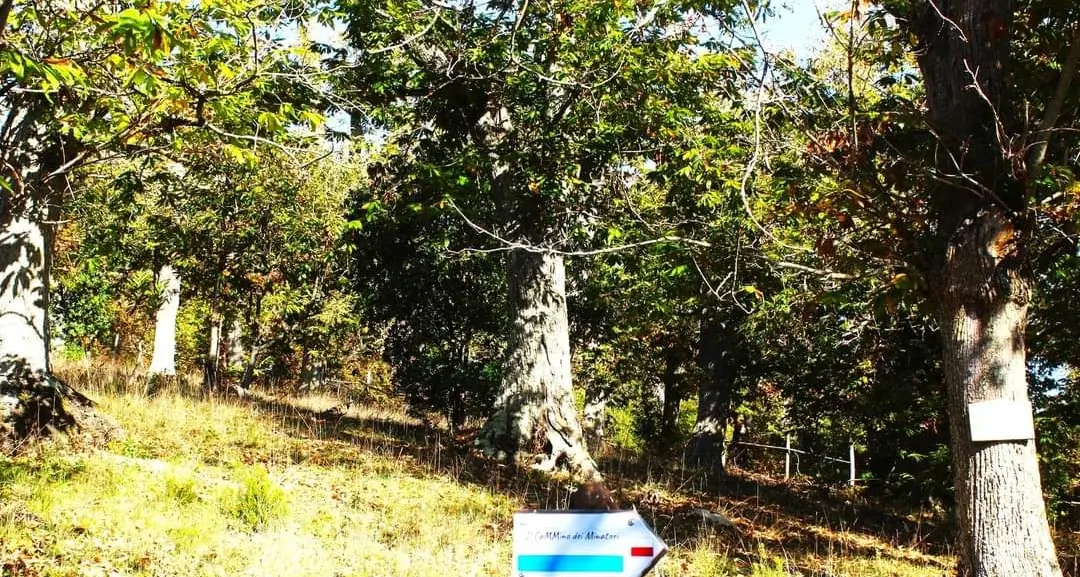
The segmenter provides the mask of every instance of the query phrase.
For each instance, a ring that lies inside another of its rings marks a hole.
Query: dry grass
[[[100,410],[118,419],[128,434],[102,451],[86,452],[53,445],[34,455],[0,461],[0,574],[21,576],[70,575],[435,576],[506,575],[510,562],[511,512],[521,508],[563,506],[569,492],[564,481],[514,472],[478,458],[443,434],[410,420],[399,410],[350,410],[344,416],[328,410],[339,402],[331,397],[219,399],[199,399],[187,382],[166,383],[151,398],[138,380],[88,370],[67,376],[100,401]],[[602,462],[623,503],[634,504],[672,548],[654,574],[661,576],[751,575],[757,577],[800,575],[917,576],[942,575],[950,560],[923,552],[913,536],[869,531],[824,501],[812,503],[784,488],[748,478],[722,487],[699,475],[660,464],[648,466],[613,457]],[[699,506],[726,514],[738,524],[736,529],[713,529],[688,513]]]

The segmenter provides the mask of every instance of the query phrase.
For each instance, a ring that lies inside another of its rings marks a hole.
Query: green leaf
[[[258,115],[258,123],[271,132],[279,132],[283,125],[283,118],[279,115],[265,110]]]
[[[304,111],[300,113],[299,118],[309,126],[313,131],[324,124],[326,119],[323,115],[313,111]]]
[[[679,265],[674,267],[667,272],[667,276],[672,278],[677,277],[683,276],[689,271],[689,267],[686,265]]]

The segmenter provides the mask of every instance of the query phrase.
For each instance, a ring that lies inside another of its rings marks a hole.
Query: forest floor
[[[104,412],[120,422],[127,434],[103,449],[81,450],[56,442],[15,458],[0,457],[0,574],[7,576],[115,575],[196,576],[506,576],[510,565],[512,512],[525,508],[564,508],[571,488],[565,481],[510,470],[480,458],[448,436],[392,410],[335,412],[333,397],[202,399],[173,390],[154,395],[119,393],[108,383],[78,382]],[[938,576],[949,573],[953,560],[944,549],[943,529],[927,519],[874,509],[844,491],[786,484],[748,475],[733,475],[718,483],[676,467],[644,464],[626,457],[607,456],[599,461],[622,504],[633,505],[671,548],[653,573],[658,576]],[[710,527],[693,511],[701,507],[726,516],[735,527]]]

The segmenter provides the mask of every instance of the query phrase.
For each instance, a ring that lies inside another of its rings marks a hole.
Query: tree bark
[[[1025,156],[1010,150],[1013,113],[1007,93],[1007,74],[1014,7],[1011,0],[943,0],[902,16],[920,39],[916,53],[926,86],[929,121],[938,139],[936,173],[929,187],[939,237],[926,262],[941,325],[956,498],[960,575],[984,577],[1061,576],[1046,516],[1034,439],[972,442],[969,403],[998,399],[1028,401],[1024,340],[1030,281],[1025,263],[1029,231],[1024,183],[1010,160]]]
[[[0,193],[0,452],[7,453],[24,444],[27,439],[54,429],[64,429],[76,424],[75,415],[63,401],[67,398],[90,405],[89,401],[72,391],[50,373],[49,355],[50,333],[48,314],[50,290],[49,279],[52,245],[59,208],[61,177],[46,181],[44,176],[58,165],[62,154],[62,142],[55,141],[43,119],[48,111],[43,102],[19,102],[15,100],[5,114],[13,138],[0,143],[0,171],[14,189]]]
[[[698,361],[705,374],[698,391],[698,406],[696,420],[686,451],[687,460],[697,466],[722,470],[727,427],[730,417],[733,394],[733,373],[726,358],[734,353],[724,350],[726,340],[722,332],[727,330],[724,324],[714,319],[703,319],[700,326]]]
[[[219,367],[220,365],[220,336],[222,321],[221,315],[216,310],[212,310],[208,322],[208,339],[206,355],[204,362],[204,374],[203,387],[208,392],[218,390],[220,383]]]
[[[171,266],[166,264],[161,267],[158,277],[158,282],[163,284],[162,295],[162,302],[157,311],[155,321],[155,334],[152,358],[148,371],[150,375],[172,376],[176,374],[176,322],[180,304],[180,295],[181,281],[179,275],[175,273]]]
[[[302,364],[300,374],[301,383],[300,390],[314,390],[323,388],[327,384],[326,373],[326,361],[321,353],[314,355],[305,343],[302,358]],[[368,376],[368,381],[370,385],[370,370]]]
[[[254,303],[248,310],[248,334],[251,335],[251,342],[247,352],[247,359],[244,363],[244,374],[240,381],[240,389],[250,389],[255,378],[255,365],[259,359],[259,353],[262,347],[259,341],[262,335],[262,326],[259,321],[262,316],[262,294],[260,291],[255,297]]]
[[[593,391],[586,395],[582,424],[587,443],[593,451],[597,450],[603,441],[605,434],[605,427],[607,396],[603,391]]]
[[[21,174],[22,190],[0,196],[0,453],[8,454],[28,445],[26,441],[53,431],[73,429],[78,424],[93,443],[104,442],[119,430],[116,425],[95,415],[91,401],[51,374],[49,357],[50,329],[48,316],[53,242],[59,209],[57,190],[63,178],[54,178],[52,184],[40,182],[39,178],[56,152],[55,148],[52,153],[36,157],[36,167]],[[15,155],[5,157],[6,151],[0,150],[0,158],[10,166],[26,159]]]
[[[1001,210],[985,210],[958,232],[949,246],[938,289],[938,300],[944,345],[944,368],[950,418],[959,538],[961,575],[1004,577],[1020,575],[1040,577],[1061,575],[1046,516],[1034,439],[1013,441],[972,442],[968,406],[974,402],[995,399],[1028,402],[1024,338],[1029,295],[1029,280],[1022,274],[1014,253],[1000,251],[1002,238],[1015,234],[1011,221]]]
[[[67,388],[50,374],[48,343],[49,339],[47,313],[48,307],[51,228],[46,217],[33,218],[23,215],[8,220],[0,234],[0,453],[10,453],[25,440],[54,428],[63,429],[74,425],[75,420],[62,401],[68,393]]]
[[[12,219],[0,234],[0,318],[0,358],[7,362],[16,362],[29,371],[47,373],[49,369],[47,312],[49,295],[49,245],[52,235],[51,227],[43,223],[43,219],[33,219],[23,216]]]
[[[247,356],[244,348],[243,337],[243,327],[239,317],[233,317],[229,323],[229,329],[227,335],[227,366],[230,371],[235,370],[243,366]]]
[[[502,389],[493,413],[480,432],[477,443],[488,455],[520,462],[532,462],[536,469],[550,470],[564,464],[572,471],[586,479],[600,479],[595,463],[587,452],[573,399],[569,334],[565,288],[565,271],[563,257],[558,254],[516,251],[509,256],[508,277],[509,299],[512,318]]]
[[[249,326],[250,341],[249,354],[244,366],[244,371],[239,387],[244,390],[249,389],[253,381],[255,368],[261,348],[261,326],[260,322],[262,302],[263,296],[261,292],[255,297],[255,302],[250,317]]]
[[[677,435],[678,410],[682,400],[682,392],[679,386],[679,374],[682,367],[683,357],[682,351],[674,345],[665,352],[665,368],[663,377],[662,404],[660,432],[660,445],[662,449],[670,448]]]

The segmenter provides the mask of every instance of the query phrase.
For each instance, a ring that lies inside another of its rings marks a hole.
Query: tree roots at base
[[[99,447],[122,435],[122,430],[112,419],[97,412],[91,400],[73,389],[56,376],[37,370],[33,370],[17,360],[6,359],[0,362],[0,455],[13,455],[25,452],[45,440],[63,435],[76,447],[87,448]]]

